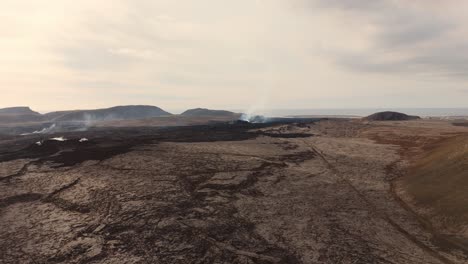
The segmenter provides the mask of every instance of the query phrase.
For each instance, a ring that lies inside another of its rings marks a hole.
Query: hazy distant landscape
[[[353,116],[362,117],[370,115],[377,112],[386,111],[392,111],[406,113],[411,115],[415,115],[425,117],[461,117],[468,118],[468,108],[339,108],[337,109],[277,109],[265,111],[268,113],[279,116],[311,115],[326,115],[349,116]]]
[[[212,110],[201,108],[190,109],[182,111],[178,114],[173,114],[158,107],[141,105],[132,105],[90,110],[69,110],[49,112],[42,114],[27,107],[16,107],[0,109],[0,132],[7,133],[28,133],[40,131],[54,126],[56,131],[84,129],[90,126],[134,126],[138,124],[154,126],[172,126],[201,124],[210,122],[234,120],[239,119],[241,115],[240,111]],[[264,114],[271,117],[281,117],[356,118],[361,118],[386,109],[357,109],[314,109],[264,110],[257,114]],[[435,119],[462,120],[468,119],[468,108],[413,108],[411,109],[388,109],[389,111],[402,112],[412,115]]]

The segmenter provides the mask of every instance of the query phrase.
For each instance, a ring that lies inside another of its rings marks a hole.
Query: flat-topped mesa
[[[22,115],[29,114],[40,115],[39,113],[34,111],[29,108],[31,107],[23,106],[20,106],[16,107],[0,108],[0,115],[10,114],[13,115]]]
[[[43,121],[43,118],[41,114],[32,110],[29,107],[23,106],[19,107],[12,107],[4,108],[0,109],[0,124],[10,124],[14,123],[33,122],[38,122]]]
[[[364,118],[362,119],[369,121],[398,121],[417,120],[422,118],[418,116],[413,116],[402,113],[389,111],[384,111],[386,112],[381,112],[375,113]]]

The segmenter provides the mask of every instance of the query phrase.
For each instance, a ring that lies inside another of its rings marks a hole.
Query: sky
[[[0,15],[0,107],[24,105],[42,111],[97,108],[129,104],[143,104],[154,105],[170,110],[203,107],[218,109],[245,109],[344,108],[425,107],[468,107],[468,1],[450,0],[190,0],[46,0],[2,0]]]

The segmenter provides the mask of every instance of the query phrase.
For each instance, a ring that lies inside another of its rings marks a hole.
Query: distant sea
[[[336,109],[330,108],[332,109],[274,109],[262,111],[264,115],[271,116],[288,116],[311,115],[345,116],[367,116],[374,113],[384,111],[393,111],[400,112],[411,115],[415,115],[423,117],[445,117],[449,116],[453,117],[458,116],[468,116],[468,108],[348,108]]]

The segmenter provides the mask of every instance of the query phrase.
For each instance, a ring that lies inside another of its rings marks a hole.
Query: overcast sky
[[[196,107],[234,109],[263,108],[438,107],[468,107],[468,1],[450,0],[189,0],[49,0],[45,1],[2,0],[0,11],[0,107],[27,105],[38,110],[76,109],[103,107],[126,104],[152,104],[169,110]]]

